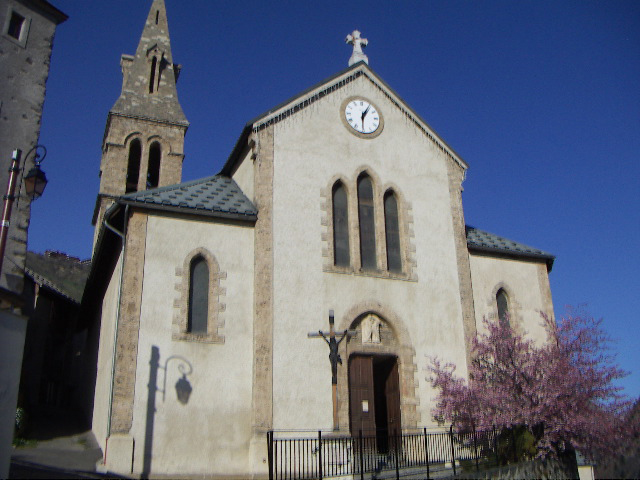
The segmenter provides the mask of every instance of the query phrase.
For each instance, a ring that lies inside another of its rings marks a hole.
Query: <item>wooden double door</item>
[[[364,437],[376,437],[377,450],[382,453],[388,451],[391,444],[389,438],[401,434],[400,388],[399,382],[397,357],[386,355],[352,355],[349,359],[349,391],[350,423],[351,435],[358,436],[361,432]]]

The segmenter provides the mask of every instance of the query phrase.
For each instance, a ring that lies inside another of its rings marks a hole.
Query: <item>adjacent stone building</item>
[[[93,263],[83,302],[96,320],[93,338],[99,348],[92,428],[105,453],[105,469],[128,474],[234,475],[248,478],[267,474],[267,431],[333,431],[335,435],[403,431],[436,424],[431,415],[435,393],[423,372],[429,354],[456,363],[466,375],[470,343],[484,317],[505,319],[508,310],[513,328],[544,342],[539,312],[553,313],[548,276],[555,258],[550,254],[465,225],[460,189],[468,167],[465,161],[367,65],[359,32],[350,37],[359,53],[353,64],[247,123],[219,174],[181,184],[184,133],[188,124],[178,102],[176,82],[179,68],[173,63],[164,0],[153,1],[135,56],[123,56],[123,92],[108,116],[101,166],[102,180],[97,204]],[[352,332],[339,344],[334,398],[327,343],[307,334],[327,330],[331,311],[337,332]]]
[[[0,106],[0,186],[3,196],[6,191],[13,150],[20,149],[25,156],[38,141],[50,59],[56,27],[68,17],[48,2],[43,0],[0,0]],[[0,477],[7,477],[15,416],[15,410],[27,317],[22,316],[24,272],[30,211],[30,202],[22,187],[22,174],[31,170],[34,158],[32,154],[19,174],[0,281]]]
[[[2,30],[0,37],[0,188],[5,194],[13,150],[21,149],[24,157],[38,142],[51,54],[56,27],[67,19],[66,15],[45,0],[0,0],[0,26]],[[22,187],[21,195],[14,203],[0,286],[16,293],[22,293],[28,228],[30,213],[30,202]],[[22,173],[28,172],[33,165],[34,158],[32,154],[20,176],[16,196],[22,181]]]

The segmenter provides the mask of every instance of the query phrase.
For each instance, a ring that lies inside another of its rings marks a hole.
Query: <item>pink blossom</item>
[[[547,342],[539,347],[529,339],[509,329],[508,322],[483,320],[487,333],[479,334],[474,341],[468,381],[455,375],[455,365],[443,363],[437,358],[432,358],[429,367],[432,385],[440,391],[432,414],[440,421],[453,423],[457,428],[498,429],[526,425],[537,439],[538,456],[556,455],[569,447],[590,454],[615,451],[618,444],[628,438],[631,428],[623,420],[631,404],[614,383],[628,374],[615,364],[615,356],[610,351],[611,340],[601,329],[602,322],[580,312],[569,311],[557,324],[551,317],[543,314],[542,319],[547,331]]]

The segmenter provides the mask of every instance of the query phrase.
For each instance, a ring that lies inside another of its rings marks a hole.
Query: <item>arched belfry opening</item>
[[[160,171],[162,152],[161,145],[157,142],[153,142],[150,147],[149,152],[149,157],[147,173],[146,189],[158,187],[160,178]]]
[[[138,182],[142,149],[140,140],[134,138],[129,145],[129,151],[127,169],[125,193],[135,192],[138,188]]]

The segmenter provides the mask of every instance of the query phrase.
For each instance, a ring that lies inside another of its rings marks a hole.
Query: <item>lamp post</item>
[[[0,224],[0,272],[1,274],[3,264],[12,208],[15,198],[14,194],[19,172],[21,171],[20,164],[22,153],[20,149],[13,150],[11,167],[9,169],[9,177],[6,194],[4,196],[4,205],[1,223]],[[27,195],[33,200],[40,197],[44,191],[47,181],[45,173],[41,170],[40,165],[46,156],[46,148],[42,145],[35,145],[25,156],[25,164],[30,155],[34,152],[35,156],[34,160],[35,165],[24,178],[25,187]]]

